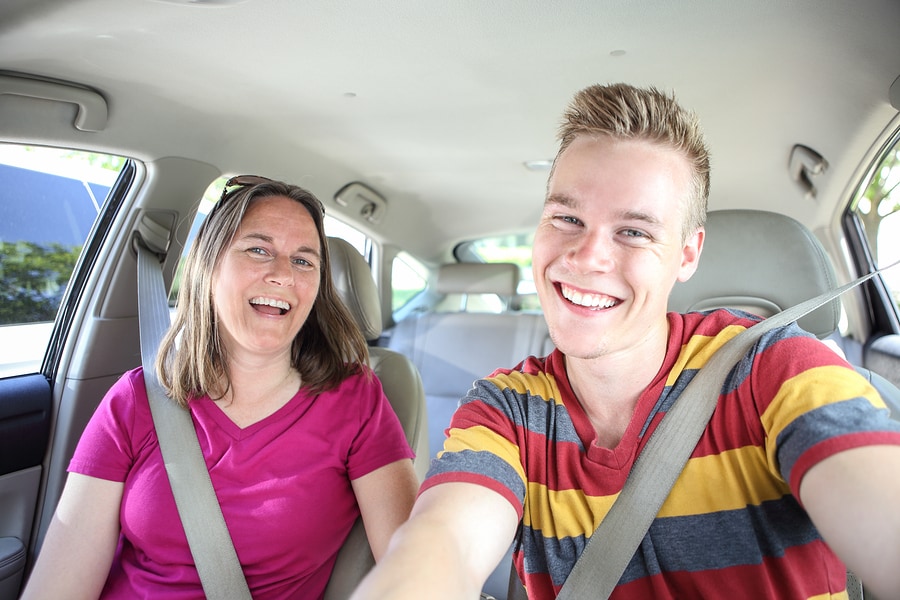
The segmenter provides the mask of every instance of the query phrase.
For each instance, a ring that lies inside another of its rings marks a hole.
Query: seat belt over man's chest
[[[557,596],[558,600],[606,599],[611,594],[696,446],[714,411],[727,375],[742,356],[768,331],[791,323],[884,270],[880,269],[867,274],[845,285],[784,310],[748,328],[727,342],[712,355],[704,366],[698,370],[674,404],[664,416],[636,460],[623,488],[607,514],[592,535]]]

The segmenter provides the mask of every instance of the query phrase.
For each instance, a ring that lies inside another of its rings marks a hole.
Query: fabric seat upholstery
[[[451,303],[456,309],[468,304],[470,310],[455,310],[451,312],[425,312],[400,321],[390,333],[388,347],[409,357],[422,376],[426,397],[429,425],[430,454],[432,458],[442,449],[446,430],[459,403],[476,380],[485,377],[498,368],[514,366],[530,355],[543,356],[553,349],[543,315],[532,313],[502,312],[498,313],[470,312],[473,303],[470,297],[467,302]],[[519,277],[518,265],[512,264],[454,263],[440,267],[436,284],[437,292],[451,297],[478,294],[495,294],[505,299],[515,296]],[[511,548],[484,587],[485,592],[499,599],[506,598],[511,562]]]
[[[390,335],[388,347],[410,358],[422,377],[425,391],[429,422],[430,456],[434,457],[443,448],[444,433],[460,400],[476,380],[488,375],[497,368],[513,366],[530,355],[539,355],[551,348],[546,322],[541,314],[509,312],[491,313],[459,310],[451,312],[429,312],[417,314],[396,324]],[[515,264],[445,264],[440,268],[436,286],[439,292],[446,295],[493,294],[506,298],[515,296],[519,275]]]
[[[768,211],[734,209],[708,212],[706,236],[698,270],[690,280],[676,284],[669,300],[669,310],[684,312],[724,307],[741,309],[767,317],[838,286],[830,258],[817,238],[804,225],[785,215]],[[822,339],[832,336],[837,329],[840,316],[840,299],[835,299],[800,319],[797,324]],[[900,419],[900,390],[885,378],[867,369],[856,367],[877,388],[896,419]]]
[[[669,299],[669,310],[685,312],[725,307],[742,309],[765,318],[837,286],[836,277],[830,260],[820,243],[808,229],[797,221],[783,214],[756,210],[723,210],[708,212],[704,245],[697,272],[686,282],[676,283]],[[835,299],[799,320],[800,326],[821,338],[827,337],[837,329],[840,315],[840,301]]]
[[[408,441],[415,454],[414,467],[419,478],[423,478],[429,462],[427,418],[424,391],[419,373],[408,358],[389,349],[369,346],[370,362],[373,370],[381,382],[386,396],[401,422]],[[368,341],[377,340],[381,333],[381,311],[379,294],[368,264],[352,245],[340,238],[328,238],[331,271],[337,291]],[[361,517],[353,527],[340,552],[324,596],[325,600],[342,600],[348,598],[359,582],[375,563],[370,550]]]

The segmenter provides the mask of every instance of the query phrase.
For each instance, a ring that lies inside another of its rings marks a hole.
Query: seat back
[[[513,264],[446,264],[440,268],[436,288],[452,300],[441,304],[452,311],[422,313],[400,321],[390,333],[388,347],[409,357],[421,375],[425,391],[429,424],[430,456],[434,457],[443,447],[445,432],[460,401],[475,381],[502,367],[512,367],[530,355],[545,355],[552,349],[547,326],[542,314],[509,312],[473,312],[479,304],[487,304],[472,296],[493,293],[503,300],[515,296],[519,277],[518,266]],[[506,597],[511,561],[510,550],[484,586],[484,591],[500,600]]]
[[[686,282],[676,283],[669,299],[669,310],[685,312],[726,307],[742,309],[765,318],[837,286],[832,264],[822,245],[806,227],[786,215],[758,210],[721,210],[708,213],[703,251],[696,274]],[[801,327],[821,338],[831,335],[837,328],[840,315],[840,301],[835,299],[799,320]]]
[[[427,420],[424,390],[418,372],[409,359],[401,354],[385,348],[369,347],[370,361],[373,370],[380,380],[386,396],[398,417],[411,447],[415,453],[414,467],[419,478],[423,478],[429,462]],[[368,341],[378,340],[381,332],[381,311],[379,294],[368,264],[352,245],[340,238],[328,238],[332,276],[338,293]],[[325,600],[346,600],[374,563],[361,518],[354,525],[339,554],[324,596]]]
[[[430,457],[434,457],[443,447],[444,433],[459,402],[476,380],[501,367],[511,367],[530,355],[541,355],[550,345],[546,323],[541,314],[508,312],[473,312],[468,310],[419,313],[398,323],[389,334],[388,347],[410,358],[422,377],[425,392],[429,425]],[[513,264],[462,263],[445,265],[440,268],[436,287],[440,293],[456,298],[480,294],[494,294],[501,298],[515,296],[519,268]]]
[[[500,312],[508,308],[510,299],[516,294],[519,277],[519,267],[512,263],[449,263],[440,266],[436,283],[436,291],[444,296],[444,301],[435,310],[439,312]],[[472,305],[468,304],[471,297],[474,301]]]

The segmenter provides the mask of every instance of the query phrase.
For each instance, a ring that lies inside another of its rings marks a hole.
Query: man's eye
[[[564,223],[576,225],[581,225],[582,223],[579,219],[573,216],[567,215],[561,215],[556,218],[564,222]]]
[[[633,229],[627,229],[622,232],[627,237],[633,237],[637,238],[642,237],[648,237],[645,233],[641,231]]]

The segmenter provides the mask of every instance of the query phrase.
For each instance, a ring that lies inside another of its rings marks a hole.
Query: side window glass
[[[0,144],[0,248],[0,377],[37,372],[46,352],[55,317],[73,270],[109,192],[125,162],[121,157],[62,149]]]
[[[427,276],[428,270],[422,263],[407,253],[402,251],[397,254],[392,263],[391,277],[392,297],[392,313],[396,314],[412,300],[426,289],[428,280]]]
[[[857,200],[852,211],[862,227],[874,265],[886,266],[900,259],[900,188],[900,147],[896,138],[894,143],[874,171],[868,183]],[[895,303],[900,308],[900,267],[887,270],[883,275],[883,279],[890,289]]]

